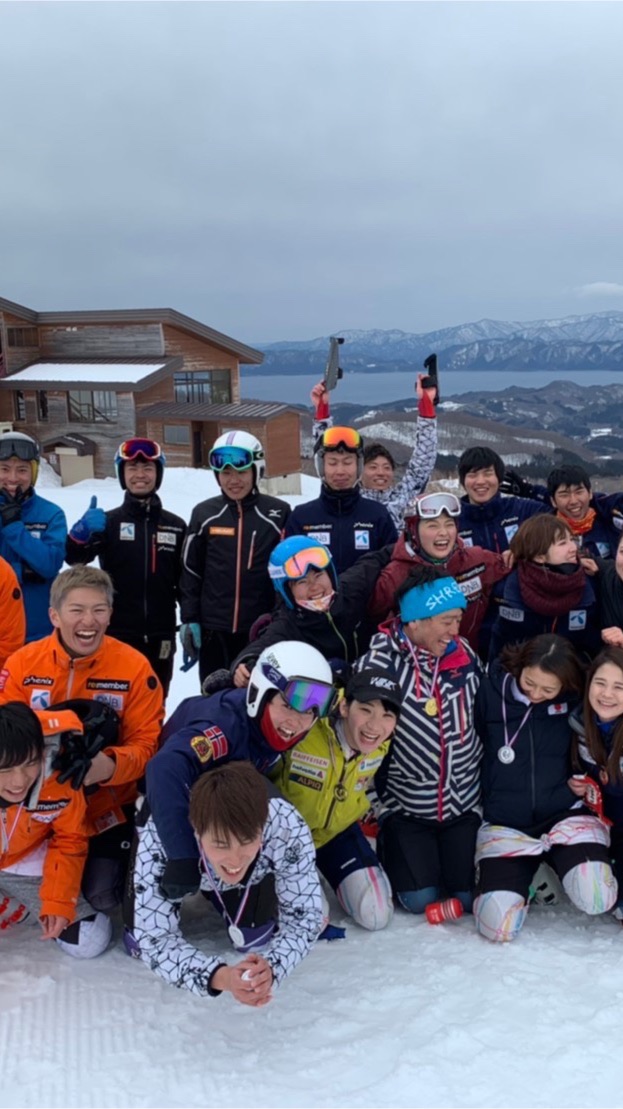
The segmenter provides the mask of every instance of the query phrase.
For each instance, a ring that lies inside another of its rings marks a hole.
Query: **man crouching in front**
[[[202,996],[215,996],[228,991],[240,1003],[256,1007],[271,1001],[273,987],[279,984],[309,952],[323,926],[321,891],[315,865],[315,853],[310,830],[291,804],[281,797],[269,796],[270,785],[249,762],[230,762],[202,775],[190,793],[189,817],[199,848],[200,891],[224,919],[231,943],[244,959],[229,965],[221,956],[204,954],[184,939],[180,927],[180,903],[164,897],[159,886],[168,861],[151,815],[142,826],[140,813],[137,819],[138,842],[133,875],[124,908],[126,927],[126,949],[168,982]]]

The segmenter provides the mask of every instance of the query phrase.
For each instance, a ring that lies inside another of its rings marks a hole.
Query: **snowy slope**
[[[95,962],[75,963],[50,944],[38,942],[38,927],[25,924],[0,938],[0,1106],[101,1107],[428,1106],[621,1106],[623,1095],[616,1033],[623,1007],[623,929],[612,919],[587,919],[567,906],[532,909],[522,937],[513,945],[497,948],[475,935],[470,918],[437,927],[399,913],[387,931],[372,936],[348,924],[346,941],[320,943],[264,1009],[249,1010],[227,998],[201,1000],[162,983],[143,966],[127,958],[119,945],[119,921],[115,946]],[[120,502],[119,488],[112,479],[60,489],[45,472],[40,491],[64,506],[71,524],[83,511],[94,493],[105,509]],[[204,471],[168,471],[163,488],[164,503],[187,517],[193,504],[214,492],[213,478]],[[215,914],[203,904],[189,907],[188,933],[198,942],[229,951]],[[176,672],[169,707],[198,690],[196,674]],[[306,496],[315,495],[316,479],[306,479]],[[334,906],[333,921],[341,922],[341,912]]]

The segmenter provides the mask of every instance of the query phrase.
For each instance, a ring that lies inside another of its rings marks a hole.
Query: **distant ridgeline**
[[[441,355],[441,363],[445,371],[494,370],[500,372],[585,370],[594,369],[623,369],[623,312],[610,312],[525,323],[485,320],[426,333],[409,333],[401,331],[363,330],[340,331],[346,341],[340,358],[345,370],[367,373],[411,371],[433,350]],[[316,374],[321,377],[327,360],[328,336],[307,341],[280,342],[254,345],[266,354],[262,366],[241,367],[242,376]]]

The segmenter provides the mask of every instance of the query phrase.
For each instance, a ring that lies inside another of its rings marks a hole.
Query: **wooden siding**
[[[7,376],[20,370],[38,360],[39,356],[39,347],[8,347],[8,329],[15,327],[19,328],[32,327],[32,323],[7,312],[0,313],[1,338],[3,361],[3,371],[2,376]],[[11,413],[14,411],[11,402]]]
[[[219,348],[168,325],[164,325],[165,352],[167,356],[182,355],[184,362],[184,371],[191,372],[197,370],[230,369],[231,393],[231,403],[239,403],[240,397],[239,362],[235,356]],[[170,398],[158,397],[157,400],[174,399],[172,395]]]
[[[273,477],[299,472],[301,466],[300,449],[300,417],[298,412],[291,410],[267,421],[253,420],[240,420],[235,422],[235,427],[255,435],[263,444],[266,457],[266,477]],[[181,418],[142,418],[137,410],[137,433],[154,439],[163,445],[169,465],[193,466],[193,434],[198,431],[201,435],[202,465],[206,465],[210,449],[217,437],[232,428],[232,421],[204,422],[188,421],[191,431],[191,444],[184,446],[164,443],[164,425],[186,424]]]
[[[164,354],[164,341],[162,325],[156,323],[148,324],[116,324],[61,326],[41,325],[40,330],[41,360],[72,359],[78,361],[83,358],[162,358]]]
[[[134,395],[130,393],[117,393],[117,403],[118,413],[116,422],[111,423],[68,421],[67,392],[55,391],[47,391],[48,409],[48,420],[42,422],[38,418],[36,391],[24,391],[26,410],[26,421],[14,421],[15,429],[33,435],[41,442],[69,434],[81,434],[93,440],[98,445],[94,461],[95,478],[114,476],[114,455],[120,442],[135,434],[135,424]]]

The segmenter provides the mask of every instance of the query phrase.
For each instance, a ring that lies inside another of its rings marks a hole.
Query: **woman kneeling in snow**
[[[617,886],[609,862],[609,828],[582,805],[572,777],[570,712],[578,702],[582,684],[582,670],[570,642],[556,635],[541,635],[519,646],[507,647],[479,688],[476,700],[475,725],[484,747],[482,774],[484,822],[478,833],[476,855],[479,874],[474,912],[478,932],[492,941],[511,941],[520,931],[528,910],[531,884],[544,855],[561,880],[565,891],[576,908],[592,915],[610,910],[616,899]]]

